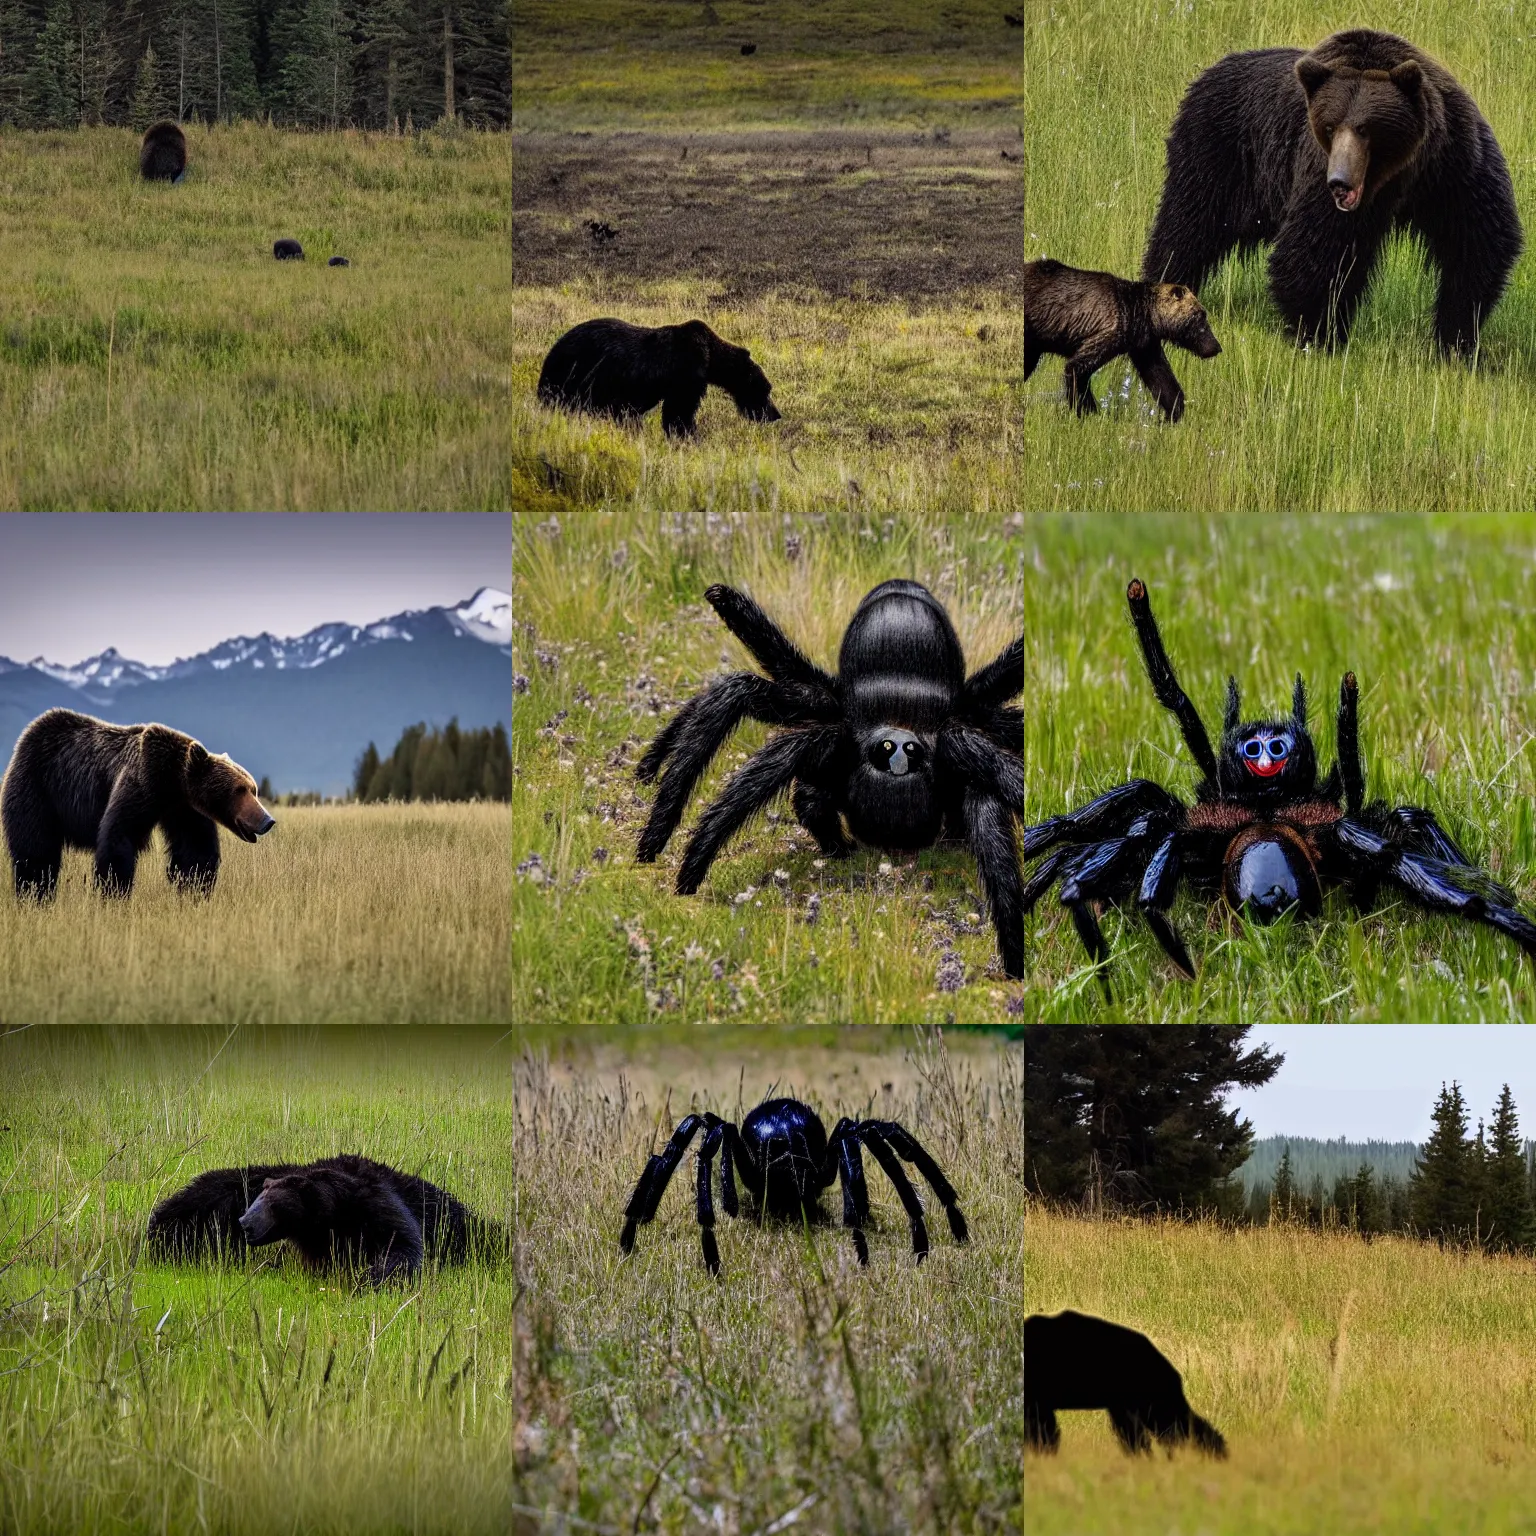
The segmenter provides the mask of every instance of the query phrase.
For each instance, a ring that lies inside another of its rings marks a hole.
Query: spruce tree
[[[1529,1191],[1524,1143],[1520,1135],[1516,1111],[1509,1085],[1504,1084],[1496,1107],[1485,1167],[1485,1211],[1484,1224],[1488,1246],[1504,1252],[1529,1250],[1536,1239],[1536,1228]]]
[[[1296,1200],[1296,1192],[1289,1143],[1287,1143],[1276,1171],[1272,1199],[1274,1216],[1281,1222],[1290,1222],[1293,1218]]]
[[[1433,1112],[1434,1129],[1420,1156],[1410,1180],[1412,1222],[1421,1233],[1442,1241],[1462,1242],[1471,1239],[1476,1219],[1476,1194],[1471,1143],[1468,1138],[1467,1113],[1458,1082],[1447,1088],[1443,1085]]]
[[[375,745],[371,740],[358,760],[354,770],[353,793],[358,802],[365,800],[372,780],[379,770],[379,755]]]

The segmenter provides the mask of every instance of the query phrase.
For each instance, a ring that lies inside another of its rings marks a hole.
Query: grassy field
[[[126,903],[105,903],[91,888],[90,855],[67,852],[57,900],[49,908],[12,902],[9,861],[0,859],[0,1024],[450,1024],[505,1022],[508,1014],[508,817],[502,805],[411,805],[278,808],[278,827],[254,847],[224,836],[218,885],[206,904],[183,898],[167,883],[159,837],[140,862],[135,891]]]
[[[788,1036],[758,1032],[755,1044],[705,1054],[675,1045],[632,1052],[565,1044],[524,1054],[517,1068],[513,1149],[520,1251],[513,1382],[513,1531],[804,1531],[811,1532],[1021,1532],[1022,1064],[1017,1050],[924,1038],[904,1054],[880,1034],[848,1035],[842,1048],[798,1048]],[[871,1173],[870,1267],[863,1271],[833,1220],[806,1229],[719,1219],[720,1279],[704,1269],[692,1206],[692,1157],[678,1173],[655,1222],[641,1229],[632,1258],[622,1261],[617,1242],[622,1210],[648,1152],[692,1104],[735,1117],[771,1092],[794,1093],[818,1108],[829,1128],[839,1113],[894,1115],[923,1141],[955,1184],[973,1237],[958,1247],[940,1221],[928,1260],[914,1265],[905,1218],[882,1174]]]
[[[155,1201],[207,1167],[358,1151],[423,1174],[503,1225],[511,1218],[509,1047],[495,1032],[330,1035],[230,1030],[166,1032],[23,1031],[0,1038],[6,1124],[0,1131],[0,1526],[19,1535],[59,1532],[506,1532],[513,1286],[506,1261],[423,1271],[417,1283],[373,1290],[337,1276],[314,1276],[274,1249],[231,1264],[171,1265],[140,1252],[144,1224]]]
[[[1022,217],[1021,32],[981,0],[932,9],[907,0],[882,8],[792,0],[769,9],[733,0],[699,8],[580,4],[520,6],[514,38],[513,354],[512,475],[517,506],[549,512],[617,509],[817,511],[863,503],[891,513],[1017,506],[1021,476],[1019,230]],[[610,314],[652,326],[700,317],[729,340],[749,347],[770,378],[783,420],[768,427],[743,422],[718,391],[705,400],[697,443],[669,444],[655,413],[635,429],[545,410],[533,398],[542,359],[555,338],[580,320]],[[614,231],[601,241],[588,232],[593,222]]]
[[[1025,520],[1026,821],[1036,822],[1075,807],[1129,776],[1151,777],[1188,800],[1197,779],[1173,718],[1152,697],[1126,611],[1125,586],[1132,575],[1144,578],[1180,679],[1215,734],[1229,671],[1243,688],[1245,719],[1287,708],[1295,671],[1309,683],[1313,734],[1324,769],[1332,763],[1339,678],[1352,668],[1361,682],[1360,732],[1369,796],[1432,808],[1472,857],[1510,884],[1528,906],[1536,899],[1536,719],[1531,706],[1532,607],[1536,592],[1536,522],[1527,516],[1210,519],[1102,514]],[[1512,942],[1476,925],[1427,916],[1391,899],[1366,918],[1335,894],[1317,922],[1259,928],[1185,894],[1173,913],[1200,971],[1195,983],[1178,979],[1143,923],[1111,912],[1106,918],[1116,1002],[1106,1007],[1067,914],[1049,895],[1026,922],[1025,1015],[1045,1021],[1528,1021],[1536,1015],[1532,970]]]
[[[234,127],[187,126],[191,165],[183,185],[145,184],[137,175],[137,137],[124,129],[0,135],[0,510],[483,510],[511,505],[505,424],[510,361],[506,329],[509,139],[504,135],[428,132],[415,137],[287,132],[245,123]],[[307,260],[278,264],[270,253],[278,235],[299,238]],[[325,265],[333,252],[351,259],[346,270]]]
[[[1026,1466],[1030,1536],[1224,1536],[1480,1534],[1527,1532],[1536,1488],[1536,1326],[1528,1261],[1458,1254],[1404,1238],[1360,1239],[1287,1228],[1224,1231],[1213,1225],[1072,1219],[1030,1205],[1025,1212],[1028,1311],[1087,1310],[1146,1332],[1182,1372],[1188,1398],[1227,1438],[1231,1459],[1218,1463],[1189,1454],[1132,1459],[1119,1452],[1104,1414],[1062,1414],[1062,1449],[1056,1457],[1030,1455]]]
[[[791,519],[645,514],[629,511],[514,525],[514,671],[528,680],[513,715],[514,801],[513,994],[519,1022],[567,1027],[647,1021],[821,1024],[1008,1021],[1017,1011],[1021,986],[1001,979],[994,930],[985,918],[974,861],[961,847],[930,850],[910,861],[862,851],[846,861],[823,861],[785,803],[751,822],[726,847],[696,897],[677,897],[672,889],[688,831],[736,763],[767,740],[767,727],[747,723],[721,753],[656,865],[637,866],[633,853],[654,793],[634,780],[634,763],[669,715],[719,669],[752,665],[701,597],[716,580],[745,587],[820,664],[835,668],[840,637],[861,596],[880,581],[902,575],[924,581],[948,606],[973,669],[992,659],[1021,628],[1018,531],[1023,521],[998,511],[957,517],[849,512]],[[956,991],[937,988],[942,957],[952,951],[962,963]]]
[[[1023,504],[1038,509],[1502,510],[1529,506],[1536,483],[1536,413],[1530,398],[1536,371],[1536,269],[1527,253],[1483,333],[1476,368],[1438,359],[1430,341],[1434,282],[1418,248],[1403,237],[1393,244],[1344,351],[1300,353],[1286,334],[1268,296],[1264,250],[1242,263],[1230,259],[1201,292],[1224,353],[1211,363],[1170,351],[1190,401],[1182,424],[1165,428],[1122,359],[1096,375],[1095,392],[1117,402],[1097,420],[1075,421],[1062,401],[1060,360],[1046,359],[1024,387],[1028,451]],[[1346,9],[1312,0],[1215,0],[1197,5],[1107,5],[1101,0],[1062,0],[1026,7],[1027,208],[1024,254],[1136,277],[1164,176],[1164,138],[1189,81],[1227,52],[1266,46],[1309,47],[1340,27],[1370,27],[1397,32],[1443,61],[1471,93],[1502,144],[1526,228],[1536,219],[1536,56],[1509,6],[1494,0],[1423,4],[1408,0],[1374,0]]]

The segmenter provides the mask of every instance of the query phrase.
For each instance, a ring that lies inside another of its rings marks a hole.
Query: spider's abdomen
[[[1303,917],[1315,916],[1321,907],[1321,889],[1311,850],[1298,832],[1284,825],[1257,823],[1238,835],[1230,844],[1225,857],[1223,887],[1228,903],[1262,925],[1273,922],[1287,909],[1295,905]]]
[[[919,733],[936,731],[950,713],[964,686],[964,656],[955,630],[943,606],[920,584],[906,579],[883,582],[866,595],[843,637],[839,661],[839,675],[850,725],[861,736],[868,727],[899,726]]]
[[[797,1215],[803,1206],[815,1200],[822,1186],[821,1172],[827,1149],[826,1132],[818,1116],[807,1104],[783,1097],[763,1102],[742,1119],[740,1135],[764,1172],[764,1205],[772,1215]]]

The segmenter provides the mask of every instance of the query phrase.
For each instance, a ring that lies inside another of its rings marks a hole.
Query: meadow
[[[746,588],[816,662],[835,670],[840,637],[861,596],[879,582],[899,575],[923,581],[948,607],[973,670],[991,660],[1021,629],[1018,515],[853,512],[798,518],[715,514],[656,516],[625,509],[566,520],[521,518],[514,527],[513,898],[513,1000],[519,1022],[526,1025],[747,1024],[1006,1023],[1017,1015],[1021,984],[1003,980],[973,858],[963,847],[940,847],[906,859],[864,850],[843,861],[823,860],[784,802],[752,820],[728,843],[695,897],[672,892],[687,833],[730,771],[767,739],[768,727],[744,723],[701,782],[679,828],[654,866],[637,866],[633,852],[654,792],[634,779],[635,761],[676,707],[718,672],[755,665],[703,601],[704,588],[716,581]]]
[[[970,0],[939,13],[910,0],[881,8],[793,0],[769,9],[733,0],[699,9],[585,3],[522,5],[514,38],[512,479],[518,507],[549,513],[619,509],[819,511],[856,504],[905,513],[1017,505],[1021,468],[1018,360],[1021,348],[1019,224],[1023,213],[1020,37],[995,7]],[[603,314],[653,326],[699,317],[729,341],[748,346],[771,380],[783,420],[768,427],[744,422],[718,391],[705,398],[697,443],[669,443],[655,412],[636,428],[545,410],[534,397],[541,362],[554,340],[576,322]]]
[[[1527,507],[1536,488],[1536,269],[1527,253],[1487,324],[1474,365],[1439,359],[1430,336],[1435,283],[1420,247],[1402,235],[1389,246],[1346,349],[1298,351],[1268,297],[1264,249],[1243,260],[1229,259],[1201,290],[1224,353],[1208,363],[1171,348],[1169,356],[1188,394],[1187,414],[1178,425],[1165,426],[1123,359],[1096,374],[1095,392],[1111,408],[1095,420],[1077,422],[1063,403],[1060,360],[1047,357],[1024,387],[1027,452],[1023,503],[1030,509],[1321,511],[1494,511]],[[1377,0],[1345,9],[1315,0],[1220,0],[1194,5],[1057,0],[1026,7],[1026,260],[1050,256],[1075,266],[1136,276],[1164,178],[1164,138],[1189,81],[1228,52],[1271,46],[1311,47],[1338,28],[1369,27],[1399,33],[1444,62],[1473,97],[1504,148],[1526,229],[1536,217],[1536,53],[1516,10],[1498,0],[1423,5],[1410,0]]]
[[[503,1227],[511,1216],[509,1045],[497,1032],[435,1031],[428,1035],[218,1030],[22,1031],[0,1036],[6,1124],[0,1131],[0,1526],[21,1536],[50,1532],[456,1532],[507,1531],[513,1287],[507,1259],[423,1270],[416,1282],[373,1289],[342,1274],[313,1275],[275,1248],[223,1263],[171,1264],[143,1251],[143,1230],[153,1203],[205,1168],[360,1151],[433,1180]]]
[[[1182,1373],[1189,1402],[1228,1439],[1229,1460],[1212,1462],[1191,1452],[1131,1459],[1119,1451],[1104,1413],[1063,1413],[1060,1454],[1027,1457],[1030,1536],[1113,1536],[1150,1531],[1175,1536],[1308,1536],[1312,1533],[1477,1533],[1488,1536],[1527,1530],[1536,1486],[1536,1322],[1529,1261],[1458,1252],[1407,1239],[1354,1237],[1295,1228],[1224,1229],[1212,1223],[1077,1218],[1029,1204],[1025,1212],[1025,1285],[1028,1311],[1086,1310],[1146,1332]]]
[[[1025,524],[1026,695],[1026,821],[1039,823],[1131,777],[1152,777],[1189,802],[1197,777],[1175,722],[1153,697],[1127,615],[1125,589],[1132,575],[1144,579],[1179,678],[1213,733],[1219,732],[1226,677],[1237,675],[1247,720],[1287,709],[1298,670],[1309,686],[1309,723],[1324,772],[1333,760],[1339,678],[1352,668],[1360,682],[1359,718],[1367,797],[1430,808],[1474,860],[1511,885],[1528,910],[1536,895],[1536,717],[1532,714],[1533,601],[1536,597],[1536,521],[1529,516],[1266,518],[1096,514],[1029,518]],[[1199,969],[1194,983],[1178,978],[1142,921],[1110,910],[1105,916],[1114,1000],[1106,1005],[1068,915],[1049,894],[1026,921],[1025,1015],[1049,1023],[1122,1018],[1134,1022],[1527,1021],[1536,1016],[1536,988],[1529,963],[1512,941],[1472,923],[1428,916],[1389,895],[1366,917],[1336,892],[1317,921],[1260,927],[1185,892],[1172,913]]]
[[[546,1531],[737,1531],[1015,1533],[1022,1531],[1022,1062],[1017,1048],[925,1035],[903,1052],[890,1032],[849,1032],[838,1045],[805,1047],[786,1031],[704,1051],[677,1041],[624,1046],[556,1041],[523,1052],[516,1067],[513,1152],[519,1249],[512,1383],[514,1536]],[[866,1270],[837,1224],[837,1192],[824,1202],[827,1219],[800,1226],[718,1218],[721,1276],[712,1280],[700,1257],[690,1156],[627,1260],[616,1243],[623,1208],[647,1155],[691,1106],[735,1118],[772,1092],[805,1097],[830,1128],[839,1114],[895,1116],[924,1143],[956,1186],[972,1238],[955,1245],[925,1190],[932,1250],[921,1266],[914,1263],[906,1219],[885,1178],[866,1157],[874,1222]]]
[[[508,1015],[508,816],[504,804],[409,804],[277,808],[278,827],[252,847],[223,835],[218,885],[206,903],[180,896],[166,880],[160,834],[140,861],[134,893],[126,902],[105,902],[91,887],[91,855],[67,851],[57,899],[47,907],[12,901],[9,860],[0,859],[0,1024],[478,1024],[504,1022]]]
[[[181,186],[139,179],[136,134],[120,129],[0,134],[0,510],[487,510],[511,505],[505,426],[510,362],[506,333],[509,142],[505,135],[463,131],[394,136],[357,132],[302,133],[245,123],[186,127],[191,165]],[[276,263],[271,246],[279,235],[301,240],[305,261]],[[327,267],[331,254],[347,256],[350,268]]]

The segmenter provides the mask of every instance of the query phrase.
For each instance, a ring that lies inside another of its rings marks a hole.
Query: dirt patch
[[[555,284],[600,276],[606,283],[686,279],[706,282],[727,298],[750,297],[770,289],[805,288],[841,296],[923,299],[981,289],[1019,292],[1022,278],[1023,185],[1022,140],[1012,128],[961,133],[845,130],[708,133],[514,134],[513,209],[514,272],[518,283]]]

